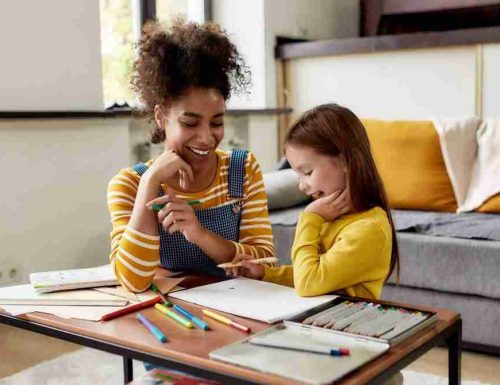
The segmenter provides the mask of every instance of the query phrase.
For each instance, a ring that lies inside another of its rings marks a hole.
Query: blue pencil
[[[209,328],[208,324],[203,321],[197,317],[193,315],[186,310],[182,308],[178,305],[174,304],[173,308],[193,322],[195,325],[204,330],[208,330]]]
[[[136,316],[136,317],[153,335],[156,339],[158,339],[161,343],[167,342],[167,337],[162,333],[160,329],[159,329],[153,324],[143,315],[139,312]]]

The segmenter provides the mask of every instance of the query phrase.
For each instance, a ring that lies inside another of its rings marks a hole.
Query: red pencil
[[[151,299],[131,305],[115,311],[106,314],[100,317],[102,321],[107,321],[133,312],[149,307],[153,306],[157,303],[159,303],[163,300],[158,296]]]

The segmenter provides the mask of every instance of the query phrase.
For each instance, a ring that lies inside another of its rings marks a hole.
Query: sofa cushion
[[[400,276],[401,285],[449,292],[483,296],[491,298],[500,299],[500,242],[495,241],[463,239],[447,237],[438,237],[430,235],[398,232],[397,234],[401,265]],[[392,276],[389,282],[394,282]]]
[[[500,346],[500,333],[498,333],[498,321],[500,318],[500,302],[494,299],[451,293],[438,292],[438,291],[413,288],[391,285],[385,285],[382,294],[382,299],[387,300],[418,305],[424,304],[431,307],[438,307],[453,310],[460,313],[463,323],[463,341],[466,342],[486,345],[496,347],[497,351]]]
[[[439,137],[432,121],[388,121],[363,119],[363,123],[367,131],[376,164],[386,189],[391,208],[422,210],[456,212],[457,204],[441,151]]]

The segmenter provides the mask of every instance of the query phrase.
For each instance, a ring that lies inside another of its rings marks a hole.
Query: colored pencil
[[[266,257],[268,258],[265,258],[246,260],[254,264],[275,263],[278,262],[278,258],[274,257]],[[217,265],[217,267],[221,268],[225,268],[240,267],[242,266],[242,261],[235,263],[230,262]]]
[[[167,307],[172,307],[172,304],[160,290],[154,283],[151,283],[150,287],[155,293],[159,295]]]
[[[179,315],[172,310],[163,305],[159,304],[155,304],[155,309],[156,309],[172,319],[183,326],[190,329],[194,328],[193,323],[190,321]]]
[[[202,310],[202,311],[204,315],[205,315],[213,319],[232,327],[244,332],[248,333],[252,332],[250,328],[243,325],[237,323],[228,318],[221,315],[205,309]]]
[[[103,315],[101,318],[102,321],[106,321],[126,315],[145,308],[150,307],[162,301],[161,297],[154,297],[152,299],[134,304],[112,312]]]
[[[167,342],[167,339],[164,333],[143,315],[139,312],[136,316],[136,317],[151,333],[157,339],[161,342]]]

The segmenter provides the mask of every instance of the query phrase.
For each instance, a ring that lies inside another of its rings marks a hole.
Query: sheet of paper
[[[110,312],[121,309],[121,307],[81,306],[42,306],[20,305],[1,305],[1,308],[7,312],[15,316],[28,313],[37,312],[52,314],[66,319],[73,318],[92,321],[100,321],[101,316]]]
[[[104,293],[119,297],[128,299],[136,302],[140,301],[136,293],[130,292],[125,289],[120,285],[121,286],[103,287],[97,288],[93,288],[93,290]]]
[[[183,276],[179,278],[166,277],[164,278],[154,278],[153,282],[163,294],[170,292],[184,280]]]
[[[104,293],[128,299],[137,302],[147,300],[155,296],[156,295],[152,290],[148,290],[144,292],[140,293],[135,293],[127,291],[123,286],[119,285],[120,286],[106,287],[94,288],[93,290]],[[158,287],[160,291],[164,294],[182,289],[177,285],[185,279],[183,278],[173,278],[167,277],[165,278],[157,278],[153,280],[154,284]]]
[[[29,284],[24,284],[0,288],[0,304],[21,305],[70,305],[93,306],[123,306],[127,304],[129,300],[88,289],[83,289],[50,293],[39,293]]]

